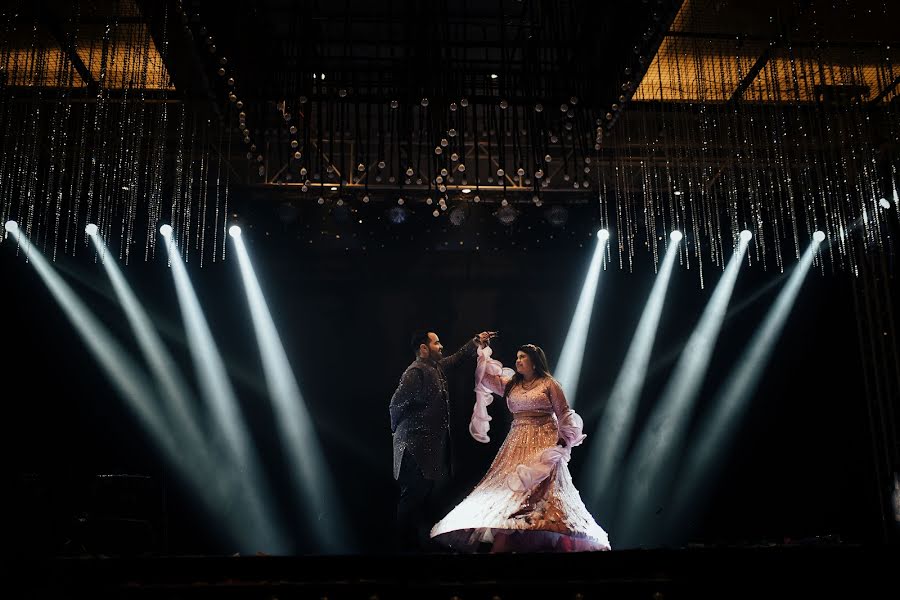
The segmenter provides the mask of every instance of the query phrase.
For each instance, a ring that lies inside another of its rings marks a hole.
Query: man
[[[400,496],[397,509],[397,531],[399,544],[403,549],[426,548],[430,546],[429,532],[435,519],[433,496],[434,488],[450,474],[449,396],[445,371],[454,368],[466,358],[475,356],[478,346],[487,343],[496,332],[483,332],[470,340],[452,356],[444,358],[442,353],[443,347],[437,334],[431,331],[422,330],[412,334],[411,347],[417,357],[403,374],[399,385],[390,402],[391,429],[393,436],[393,474],[400,487]]]

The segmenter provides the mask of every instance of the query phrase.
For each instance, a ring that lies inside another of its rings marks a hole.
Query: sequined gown
[[[610,550],[608,536],[589,513],[573,483],[567,464],[572,447],[580,445],[584,438],[581,419],[569,406],[558,383],[551,378],[542,378],[532,389],[514,386],[507,399],[507,406],[513,415],[511,429],[486,474],[469,495],[432,529],[431,536],[437,541],[459,551],[474,550],[481,542],[494,543],[494,550],[515,551],[573,551]],[[479,441],[487,443],[490,417],[487,412],[493,393],[502,396],[512,371],[491,358],[491,348],[479,349],[476,371],[476,403],[469,429],[472,436]],[[566,442],[565,446],[556,445],[560,438]]]

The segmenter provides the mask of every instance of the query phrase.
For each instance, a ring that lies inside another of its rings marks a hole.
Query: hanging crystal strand
[[[60,100],[63,78],[62,70],[65,63],[65,59],[57,61],[55,70],[50,71],[49,58],[45,53],[44,57],[46,81],[56,89],[48,92],[47,99],[52,106],[49,122],[47,124],[46,134],[49,144],[48,161],[45,178],[42,184],[40,220],[40,224],[35,241],[37,246],[41,248],[42,253],[47,254],[47,245],[49,241],[51,210],[54,206],[56,165],[59,139],[58,131],[62,104]]]
[[[659,222],[661,215],[663,222],[665,213],[662,207],[663,199],[672,192],[662,176],[662,171],[658,162],[654,161],[652,165],[651,200],[649,219],[649,228],[648,237],[652,238],[654,255],[654,271],[658,271],[659,259],[659,246],[655,239],[650,236],[657,231],[662,231],[664,239],[663,247],[667,250],[668,244],[667,231],[664,224]],[[660,128],[655,117],[653,121],[654,132],[654,143],[656,147],[656,151],[652,153],[648,152],[649,156],[661,154],[664,161],[668,161],[669,154],[668,139],[661,140],[659,134]],[[648,110],[641,111],[646,117]],[[651,119],[655,116],[651,113]]]
[[[738,183],[742,160],[741,146],[739,139],[737,107],[737,103],[730,103],[725,120],[727,127],[727,139],[734,156],[734,167],[728,169],[728,176],[725,180],[728,184],[726,188],[726,213],[729,220],[731,242],[725,247],[724,236],[721,232],[723,247],[734,248],[734,241],[737,237],[739,229]],[[724,270],[725,260],[719,266],[720,270]]]
[[[13,176],[11,171],[9,158],[13,150],[10,146],[11,139],[15,137],[11,135],[14,112],[11,95],[4,97],[0,96],[0,99],[4,100],[0,106],[0,115],[4,124],[0,146],[0,222],[5,223],[9,218],[10,204]],[[0,234],[0,244],[6,239],[6,234]]]
[[[125,261],[128,265],[130,256],[138,205],[138,199],[143,196],[149,204],[151,197],[149,188],[146,184],[147,178],[143,178],[144,186],[140,175],[142,163],[146,172],[150,157],[149,152],[143,153],[144,141],[146,137],[146,117],[147,107],[146,90],[149,84],[148,75],[150,48],[150,41],[149,32],[143,29],[137,29],[144,33],[136,40],[141,43],[140,50],[135,61],[135,67],[139,68],[139,89],[138,112],[132,134],[128,138],[131,144],[129,166],[126,173],[129,191],[126,195],[127,200],[127,225],[123,244],[125,248]]]
[[[75,254],[76,243],[79,233],[77,229],[78,217],[81,206],[81,202],[84,191],[84,186],[86,169],[85,164],[87,152],[87,131],[88,123],[94,121],[91,111],[96,111],[96,105],[86,101],[81,104],[80,116],[78,120],[80,127],[78,138],[78,147],[72,159],[72,174],[69,193],[70,200],[64,230],[64,252]],[[72,244],[70,250],[70,240]]]
[[[856,219],[852,195],[852,188],[850,180],[850,173],[845,147],[847,140],[844,131],[842,115],[837,107],[830,108],[831,113],[828,120],[830,137],[828,145],[832,159],[832,169],[837,171],[841,174],[833,185],[835,191],[835,206],[842,212],[842,216],[838,222],[843,247],[852,270],[855,270],[855,245],[852,239],[853,232],[851,225]],[[818,57],[818,69],[821,82],[826,82],[825,70],[821,57]]]
[[[866,234],[865,243],[867,247],[873,244],[880,246],[880,221],[878,201],[879,196],[875,179],[870,172],[870,167],[874,161],[869,155],[869,147],[866,128],[869,113],[863,114],[861,107],[855,106],[850,109],[851,120],[848,124],[855,142],[851,147],[853,161],[856,166],[856,173],[857,191],[865,219],[866,227]],[[852,84],[858,84],[864,80],[858,70],[858,66],[854,65],[845,69],[844,78]]]
[[[718,94],[718,101],[706,106],[704,123],[701,181],[702,186],[703,212],[700,235],[706,239],[709,245],[709,266],[717,267],[722,264],[724,251],[721,232],[723,209],[727,209],[728,202],[725,191],[730,179],[729,170],[733,165],[733,157],[730,146],[728,119],[730,108],[724,100],[732,90],[730,63],[733,59],[734,52],[728,46],[709,66],[710,78]],[[702,268],[700,272],[701,289],[705,289],[705,273]]]
[[[165,154],[167,134],[167,120],[169,77],[168,71],[164,71],[163,75],[158,82],[162,90],[162,100],[159,105],[155,131],[151,136],[151,144],[148,150],[148,156],[153,156],[152,165],[148,170],[148,174],[151,178],[150,190],[147,204],[148,212],[144,259],[146,262],[151,256],[155,256],[158,224],[161,217],[162,203],[162,189],[165,173]],[[167,64],[168,54],[168,3],[164,3],[162,31],[162,46],[159,50],[161,64]]]
[[[809,128],[802,118],[798,116],[797,121],[796,147],[797,155],[800,165],[801,192],[800,196],[803,206],[807,232],[804,240],[809,240],[816,227],[815,203],[816,199],[813,193],[815,182],[810,169],[810,163],[816,163],[809,146]],[[788,53],[788,63],[790,68],[791,84],[794,94],[795,102],[799,103],[804,100],[800,87],[800,79],[798,75],[798,68],[802,70],[803,60],[799,59],[794,50],[793,45],[789,44],[787,49]],[[797,243],[797,255],[799,258],[800,239]]]
[[[616,206],[615,205],[616,225],[616,238],[618,250],[620,272],[623,268],[623,257],[625,246],[624,236],[625,232],[622,212],[623,208],[622,189],[621,182],[623,166],[623,153],[619,151],[618,156],[614,157],[614,179]]]
[[[854,236],[859,235],[856,230],[861,226],[865,228],[865,208],[862,204],[862,199],[857,188],[858,179],[855,175],[855,163],[851,147],[853,134],[850,125],[849,107],[843,104],[835,109],[834,122],[836,126],[836,138],[833,142],[840,161],[840,168],[843,175],[844,195],[848,212],[847,219],[842,225],[845,229],[845,234],[848,239],[848,247],[851,266],[854,274],[858,275],[858,266],[856,256],[856,246],[853,242]],[[836,86],[842,83],[838,72],[837,76],[833,64],[829,62],[826,70],[825,65],[819,64],[824,77],[828,77],[828,83],[832,86]]]
[[[727,104],[720,104],[717,109],[715,122],[716,128],[715,141],[718,161],[722,162],[710,179],[711,191],[711,207],[709,213],[709,235],[711,239],[710,247],[716,249],[711,254],[713,264],[721,269],[724,264],[724,247],[722,231],[722,205],[726,210],[725,215],[730,214],[728,191],[732,178],[729,172],[732,166],[731,137],[730,119],[731,109]],[[731,79],[733,56],[729,55],[727,59],[721,56],[718,62],[718,69],[723,100],[734,86]]]
[[[831,239],[838,237],[840,241],[838,254],[831,250],[828,254],[834,270],[835,254],[843,266],[847,251],[846,239],[843,233],[845,226],[849,223],[852,204],[849,200],[849,192],[848,171],[843,163],[844,153],[843,147],[846,142],[841,133],[840,119],[836,109],[829,109],[830,113],[823,119],[816,121],[820,134],[820,138],[826,138],[823,144],[821,162],[827,165],[830,172],[841,171],[841,177],[825,177],[820,186],[825,197],[827,211],[825,215],[827,236]],[[817,57],[817,69],[823,82],[825,75],[820,51]],[[826,132],[823,136],[821,121],[825,121]],[[817,255],[816,260],[821,261],[821,257]],[[809,90],[809,94],[814,94],[814,90]],[[815,80],[813,75],[809,80]]]
[[[828,170],[835,171],[839,158],[833,154],[839,147],[834,141],[833,124],[837,116],[829,114],[830,109],[816,98],[817,78],[820,86],[824,81],[819,59],[804,55],[796,56],[790,47],[791,87],[797,109],[793,115],[797,130],[803,133],[799,139],[805,142],[810,136],[818,141],[820,148],[804,144],[799,147],[793,161],[801,165],[798,179],[801,191],[800,200],[803,204],[804,214],[808,216],[811,200],[807,197],[815,188],[815,184],[810,177],[809,163],[815,164],[817,169],[821,169],[823,164]],[[794,256],[799,259],[801,243],[808,243],[808,237],[811,233],[807,217],[807,236],[803,242],[800,237],[794,203],[791,203],[791,220],[794,236]],[[826,177],[823,184],[821,173],[818,179],[818,196],[823,197],[832,196],[839,197],[837,190],[838,184],[832,182],[836,177]],[[805,103],[813,103],[816,111],[811,117],[799,109]],[[838,206],[844,203],[839,201]],[[814,260],[820,260],[818,256]]]
[[[867,193],[871,209],[873,225],[872,230],[873,236],[872,240],[880,249],[883,245],[881,219],[881,209],[879,205],[879,200],[883,195],[877,174],[878,170],[874,149],[871,144],[871,140],[875,139],[875,133],[872,128],[871,111],[865,110],[860,104],[854,112],[861,159],[865,193]],[[860,87],[865,85],[865,77],[861,65],[857,64],[852,67],[854,81]]]
[[[626,168],[622,170],[625,177],[624,183],[623,197],[625,224],[625,240],[628,253],[629,267],[629,272],[633,272],[633,265],[635,256],[634,245],[636,234],[636,225],[634,217],[634,205],[632,193],[632,182],[636,179],[633,166],[637,163],[635,155],[635,141],[633,137],[632,129],[626,120],[622,120],[622,126],[626,134],[626,142],[628,149]]]
[[[198,218],[199,243],[200,261],[200,267],[203,267],[205,245],[208,193],[209,163],[209,139],[208,132],[212,122],[208,119],[206,128],[204,128],[201,161],[201,189],[200,214]]]
[[[180,216],[181,212],[182,197],[182,193],[184,185],[184,172],[186,137],[186,130],[187,108],[183,101],[179,105],[178,127],[179,135],[176,152],[175,163],[175,173],[170,216],[169,217],[173,233],[172,240],[176,239],[181,228]],[[151,232],[155,235],[156,232]]]
[[[227,172],[226,173],[224,184],[224,189],[222,215],[222,247],[221,260],[224,261],[226,256],[228,217],[229,188],[230,178]],[[231,145],[233,136],[228,135],[228,143],[226,151],[226,157],[231,157]],[[310,125],[312,116],[308,115],[306,131],[308,137],[310,134]],[[307,136],[305,147],[310,149],[309,140]],[[307,155],[311,153],[307,151]],[[368,176],[368,168],[367,170],[367,178]]]
[[[74,67],[70,60],[66,59],[62,62],[65,66],[63,73],[63,89],[60,100],[65,104],[60,128],[61,142],[61,155],[58,161],[59,169],[55,193],[56,197],[53,246],[52,251],[52,260],[56,262],[57,254],[60,243],[60,228],[62,213],[62,207],[65,196],[64,186],[67,174],[66,170],[69,145],[69,130],[72,124],[72,92],[76,75]],[[77,37],[78,29],[77,24],[73,24],[73,31],[71,44],[74,53],[77,48]],[[71,196],[68,200],[71,204]]]
[[[655,224],[651,221],[651,217],[653,210],[652,190],[650,186],[650,176],[648,164],[652,155],[652,152],[649,147],[649,135],[647,129],[646,116],[646,112],[642,111],[640,118],[640,137],[644,142],[644,155],[646,158],[640,161],[641,182],[644,220],[644,225],[646,230],[645,245],[653,256],[654,268],[654,272],[656,272],[657,255],[657,236],[655,232]]]
[[[600,202],[601,228],[609,229],[610,225],[609,216],[609,193],[607,183],[609,176],[601,173],[601,168],[599,150],[597,150],[597,166],[598,188],[598,194],[600,197]],[[606,244],[605,253],[605,263],[611,262],[611,251],[609,247],[612,244]],[[608,161],[604,170],[611,171],[612,161]]]
[[[885,106],[884,120],[889,129],[888,139],[895,144],[900,144],[900,118],[895,109],[897,102],[893,101],[897,94],[896,88],[893,94],[883,99]],[[880,89],[886,89],[894,80],[893,62],[891,54],[887,54],[889,48],[885,48],[885,62],[879,66]],[[897,187],[897,165],[894,161],[890,166],[890,185],[891,197],[889,201],[894,203],[894,215],[900,223],[900,198]]]
[[[220,122],[218,130],[218,141],[216,149],[217,159],[214,202],[214,219],[212,231],[213,232],[212,249],[212,262],[216,263],[218,252],[218,232],[220,212],[220,199],[222,198],[221,187],[221,178],[223,137],[225,130],[224,124]],[[297,114],[301,112],[298,107]]]
[[[208,166],[207,160],[208,130],[210,126],[210,120],[206,119],[205,126],[201,127],[201,131],[198,133],[199,137],[198,176],[199,177],[197,195],[196,227],[194,235],[194,249],[200,251],[200,266],[203,267],[203,260],[202,251],[204,239],[205,213],[207,196],[206,177]]]
[[[134,54],[132,40],[126,40],[123,61],[117,78],[122,82],[122,97],[119,106],[118,128],[119,132],[113,151],[109,196],[111,200],[108,209],[110,228],[117,210],[121,205],[127,207],[119,214],[119,260],[123,259],[127,251],[125,242],[126,238],[128,210],[127,206],[130,189],[126,190],[128,183],[129,149],[133,133],[133,120],[136,112],[130,106],[133,90],[129,67]],[[117,43],[113,57],[118,57],[118,42],[122,31],[118,30],[116,38]]]
[[[33,94],[31,97],[26,96],[22,98],[19,118],[14,123],[15,130],[14,165],[10,190],[10,217],[22,224],[27,214],[27,204],[26,199],[28,164],[34,139],[31,133],[34,122]],[[28,53],[15,52],[14,81],[20,82],[22,86],[30,85],[32,74],[32,68],[35,50],[33,46]]]
[[[715,264],[717,250],[710,221],[710,200],[716,177],[713,171],[710,155],[712,148],[718,146],[718,140],[714,137],[715,119],[718,115],[713,102],[703,102],[699,109],[699,138],[701,146],[696,157],[697,163],[694,170],[699,196],[699,210],[694,205],[693,216],[693,233],[698,262],[698,273],[701,289],[705,288],[704,273],[701,246],[697,241],[704,239],[709,241],[710,260]],[[709,81],[709,88],[721,96],[722,82],[718,76],[721,69],[722,55],[698,55],[699,68],[703,69]]]
[[[682,189],[677,170],[682,158],[681,153],[681,147],[687,143],[687,111],[683,107],[685,103],[695,96],[698,90],[685,87],[685,78],[682,70],[681,55],[688,55],[688,48],[683,48],[674,54],[674,78],[677,83],[677,97],[679,101],[676,105],[673,121],[673,129],[675,145],[673,149],[674,153],[673,162],[676,173],[673,178],[669,172],[670,185],[668,194],[671,229],[684,230],[681,217],[680,204],[680,196],[673,196],[673,190]],[[678,248],[680,264],[690,270],[689,254],[686,249],[691,241],[685,238]],[[684,132],[678,128],[679,123],[683,125]],[[691,85],[696,86],[698,82],[691,82]],[[690,42],[684,41],[685,46]]]
[[[35,140],[31,131],[35,121],[33,103],[23,99],[20,117],[15,123],[16,139],[14,152],[15,162],[13,174],[13,182],[10,187],[10,216],[20,223],[27,214],[26,210],[27,206],[26,197],[28,165],[28,160],[31,154],[32,145]],[[19,59],[21,53],[16,53],[16,64],[14,68],[15,81],[20,81],[26,86],[31,80],[31,68],[35,51],[32,49],[26,56],[20,64]],[[14,202],[15,208],[11,208]]]
[[[754,166],[754,151],[751,139],[753,124],[752,110],[740,102],[734,102],[739,125],[737,142],[740,148],[738,167],[738,209],[739,213],[738,222],[738,227],[733,233],[732,242],[735,247],[739,238],[739,232],[744,229],[753,229],[751,224],[754,220],[755,206],[752,174]],[[747,76],[745,69],[746,65],[738,61],[738,70],[736,74],[738,80],[744,80]],[[745,258],[750,265],[753,255],[752,250],[745,253]]]
[[[112,75],[108,77],[112,88],[121,88],[121,96],[118,102],[111,102],[110,112],[113,116],[113,122],[110,129],[116,132],[110,158],[110,170],[104,197],[108,199],[105,213],[110,232],[106,246],[101,252],[108,252],[113,239],[112,230],[117,217],[118,227],[119,259],[123,258],[125,249],[123,245],[125,234],[127,211],[118,209],[125,202],[124,193],[125,181],[122,176],[127,160],[128,137],[133,113],[129,105],[132,100],[133,90],[128,77],[128,67],[133,54],[131,45],[127,39],[124,44],[120,43],[124,27],[120,29],[117,25],[111,51],[111,63]],[[101,261],[106,259],[101,254]]]
[[[146,225],[144,233],[144,262],[148,261],[151,256],[155,251],[155,241],[156,237],[153,233],[157,227],[160,205],[158,172],[160,123],[166,108],[166,101],[165,97],[155,108],[148,107],[151,115],[149,120],[146,147],[144,153],[145,159],[143,177],[143,187],[146,200]]]
[[[827,171],[840,170],[845,188],[847,188],[849,173],[844,145],[848,143],[846,129],[847,106],[839,104],[839,98],[829,100],[824,94],[821,100],[816,99],[815,86],[807,92],[814,94],[809,97],[819,101],[821,111],[825,113],[824,119],[835,126],[830,130],[833,136],[818,153],[814,147],[808,148],[806,159],[807,173],[815,172],[815,177],[810,176],[805,186],[810,190],[817,189],[817,196],[827,236],[834,211],[828,209],[831,203],[841,204],[841,196],[832,192],[838,186],[830,183],[823,166],[828,164],[827,153],[829,149],[833,149],[833,160]],[[802,68],[807,63],[813,63],[809,68],[815,81],[815,71],[818,72],[820,89],[835,89],[836,82],[832,72],[826,72],[825,65],[832,67],[831,58],[824,55],[821,48],[817,46],[811,56],[800,62]],[[806,209],[812,213],[812,226],[806,232],[807,241],[819,227],[816,198],[813,198]],[[813,136],[821,131],[821,124],[818,119],[812,119],[813,122],[807,123],[807,128]],[[824,275],[824,261],[821,252],[816,253],[813,264]],[[849,193],[845,191],[846,205],[849,211],[852,204]],[[837,166],[843,162],[842,168]]]
[[[740,229],[739,221],[740,217],[739,203],[740,199],[740,193],[739,184],[743,160],[740,139],[740,123],[737,103],[727,103],[728,145],[734,157],[732,165],[728,170],[726,203],[729,225],[728,236],[723,228],[722,235],[723,246],[727,257],[733,256],[736,238]],[[738,58],[731,61],[731,73],[735,75],[731,82],[735,86],[740,79],[741,69]],[[719,267],[723,271],[729,258],[725,258]]]
[[[5,85],[0,90],[0,121],[3,125],[0,142],[0,223],[5,223],[8,219],[7,208],[5,200],[6,196],[6,189],[9,184],[8,162],[9,142],[11,106],[11,95],[8,91],[10,87]],[[10,62],[11,46],[9,42],[9,34],[12,27],[12,17],[8,8],[2,8],[0,12],[0,71],[10,82],[10,73],[9,66]],[[6,238],[5,231],[0,233],[0,245],[4,242]]]
[[[707,90],[713,89],[713,83],[708,76],[705,50],[701,48],[699,41],[694,40],[694,68],[698,75],[699,103],[697,115],[691,115],[692,122],[686,131],[689,142],[685,148],[686,159],[685,166],[688,172],[686,178],[687,197],[685,203],[685,193],[681,196],[685,218],[685,225],[692,230],[692,240],[688,240],[693,246],[701,288],[703,288],[703,261],[698,203],[702,203],[704,192],[703,166],[706,146],[706,128],[707,106],[712,101]],[[688,148],[697,150],[690,152]],[[709,59],[714,60],[710,54]]]
[[[662,231],[664,239],[663,244],[664,248],[668,249],[668,240],[664,224],[659,223],[661,212],[664,219],[664,212],[661,208],[663,200],[670,191],[663,182],[660,166],[656,157],[661,154],[664,161],[668,160],[669,149],[667,145],[667,140],[660,139],[660,128],[657,120],[651,112],[650,115],[654,131],[653,147],[648,141],[644,154],[654,159],[651,164],[650,199],[650,208],[647,221],[648,237],[652,242],[653,248],[654,272],[657,272],[659,263],[659,246],[653,234],[658,231]],[[649,111],[642,110],[642,114],[646,120]]]
[[[838,155],[842,174],[843,192],[847,214],[841,225],[844,235],[847,239],[847,246],[849,260],[854,277],[859,275],[857,252],[857,245],[853,242],[856,226],[861,223],[863,216],[862,212],[857,210],[855,184],[850,178],[852,170],[846,147],[849,143],[849,136],[847,124],[847,106],[834,108],[833,120],[835,124],[835,138],[832,143]],[[823,83],[827,81],[832,86],[836,86],[833,64],[829,63],[827,71],[820,58],[819,68]]]
[[[137,103],[137,113],[133,119],[131,132],[127,139],[127,152],[126,169],[123,175],[123,181],[128,189],[124,195],[125,220],[126,224],[122,244],[125,249],[125,264],[129,264],[137,209],[138,198],[144,198],[148,200],[147,189],[142,187],[141,166],[145,159],[142,152],[145,138],[148,78],[147,68],[149,59],[150,43],[148,32],[145,28],[129,24],[131,36],[130,44],[137,50],[133,53],[128,75],[128,82],[136,82],[135,102]]]
[[[672,102],[669,115],[660,125],[660,129],[665,132],[665,141],[662,147],[664,175],[661,171],[659,176],[661,180],[660,187],[664,192],[660,197],[660,204],[657,211],[659,219],[659,226],[663,232],[668,232],[672,227],[668,221],[668,217],[672,202],[672,194],[676,184],[673,179],[672,170],[672,154],[679,141],[677,125],[675,118],[675,107],[677,103]],[[662,84],[664,80],[673,82],[674,76],[670,61],[666,61],[666,71],[664,75],[658,64],[658,72],[660,83],[660,98],[676,99],[671,97],[673,90],[663,88]],[[673,51],[677,51],[678,39],[672,41]],[[653,226],[657,226],[656,220]]]
[[[756,260],[761,263],[765,271],[765,265],[763,258],[765,254],[765,238],[763,226],[764,220],[762,202],[763,196],[760,181],[760,161],[758,149],[766,143],[758,134],[763,130],[757,107],[748,107],[749,119],[746,133],[747,147],[747,153],[749,160],[747,182],[748,180],[750,219],[750,229],[755,232],[755,240],[747,254],[748,265],[751,264],[750,256],[755,256]]]
[[[31,60],[29,78],[35,90],[32,101],[31,120],[31,128],[27,138],[29,145],[26,151],[26,162],[23,166],[23,179],[25,186],[23,197],[25,205],[24,209],[26,213],[26,235],[33,240],[37,236],[33,228],[39,193],[38,187],[39,183],[39,159],[41,114],[43,96],[41,82],[43,81],[46,59],[44,50],[36,47],[36,24],[33,28]],[[22,214],[21,208],[18,214]]]
[[[770,98],[770,122],[772,130],[772,139],[770,160],[772,177],[774,181],[773,199],[776,203],[773,212],[773,241],[777,267],[780,273],[784,272],[784,259],[782,241],[786,235],[785,228],[785,203],[793,201],[793,195],[791,170],[785,156],[785,142],[787,135],[785,124],[784,110],[780,110],[779,106],[786,101],[781,92],[781,84],[777,68],[780,61],[775,54],[775,60],[769,60],[763,71],[765,75],[765,82]]]
[[[47,214],[53,219],[52,242],[50,239],[51,229],[49,225],[45,228],[45,244],[53,243],[49,253],[52,259],[56,260],[57,241],[59,237],[59,227],[60,213],[62,209],[62,181],[59,176],[64,172],[67,139],[66,132],[68,121],[69,95],[72,89],[72,69],[68,58],[63,55],[57,62],[54,80],[55,84],[59,88],[55,94],[53,112],[50,128],[51,159],[47,174],[46,192],[48,209]]]
[[[182,212],[181,219],[182,226],[181,237],[181,245],[183,249],[183,259],[186,265],[189,261],[190,247],[191,217],[193,213],[194,191],[194,169],[198,134],[197,119],[198,117],[196,112],[192,110],[191,120],[192,124],[190,138],[190,144],[186,174],[185,172],[186,180],[183,190]]]
[[[103,151],[100,164],[101,176],[99,183],[98,224],[101,234],[107,241],[107,249],[113,242],[113,218],[115,214],[115,207],[119,199],[121,186],[118,181],[118,175],[120,168],[119,159],[124,138],[124,112],[129,98],[127,88],[123,88],[124,92],[120,102],[115,102],[116,86],[121,77],[121,73],[117,73],[117,59],[119,48],[118,38],[119,28],[117,14],[112,23],[105,60],[105,73],[103,85],[109,94],[106,110],[103,140]],[[85,233],[85,243],[89,243]]]
[[[749,117],[747,134],[748,146],[748,155],[750,159],[748,178],[750,194],[750,213],[751,231],[754,231],[754,242],[748,252],[748,264],[750,264],[750,256],[754,256],[764,270],[767,270],[766,256],[768,252],[765,227],[767,215],[764,199],[772,195],[764,190],[764,174],[767,163],[763,155],[770,147],[772,142],[767,137],[768,128],[765,116],[765,105],[770,101],[767,94],[761,102],[745,107]],[[758,75],[753,79],[758,87],[761,97],[764,89]]]
[[[106,93],[105,84],[107,61],[108,44],[110,32],[110,26],[107,22],[102,39],[100,70],[93,126],[91,130],[91,159],[87,186],[86,209],[85,219],[88,224],[94,221],[94,203],[98,177],[102,177],[104,152],[106,141],[104,122],[106,103]],[[74,223],[75,235],[81,236],[84,245],[89,243],[86,235],[82,235],[77,219]],[[94,51],[94,43],[92,40],[90,56],[93,63]],[[102,224],[98,218],[96,224],[102,229]]]
[[[148,221],[147,238],[150,252],[155,256],[158,238],[157,232],[162,215],[163,190],[166,172],[166,143],[168,136],[168,107],[167,96],[164,94],[163,101],[159,107],[159,114],[155,141],[154,145],[155,157],[152,179],[154,190]],[[145,252],[145,261],[147,257]]]
[[[24,121],[16,115],[16,100],[15,95],[10,86],[4,86],[0,91],[0,113],[4,126],[2,132],[2,142],[0,160],[0,222],[4,223],[10,218],[11,202],[14,187],[15,175],[15,154],[12,145],[17,143],[17,137],[18,125]],[[0,41],[0,59],[2,72],[6,74],[7,81],[12,82],[17,80],[17,70],[11,60],[13,53],[10,41],[11,34],[15,29],[15,23],[14,16],[11,11],[2,13],[3,25],[3,35]],[[7,237],[4,230],[0,236],[1,244]],[[12,155],[13,161],[9,160]]]

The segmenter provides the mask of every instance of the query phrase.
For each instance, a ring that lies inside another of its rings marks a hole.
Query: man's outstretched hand
[[[481,346],[484,346],[488,344],[490,340],[498,336],[498,332],[494,331],[485,331],[478,334],[478,340]]]

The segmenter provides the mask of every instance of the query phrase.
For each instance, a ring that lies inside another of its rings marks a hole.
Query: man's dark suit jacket
[[[466,358],[475,355],[477,347],[477,338],[473,338],[455,353],[437,363],[419,358],[406,369],[390,402],[391,429],[393,434],[394,457],[393,478],[398,479],[404,453],[411,453],[426,479],[436,480],[447,476],[450,467],[449,430],[449,400],[445,370],[452,369]]]

